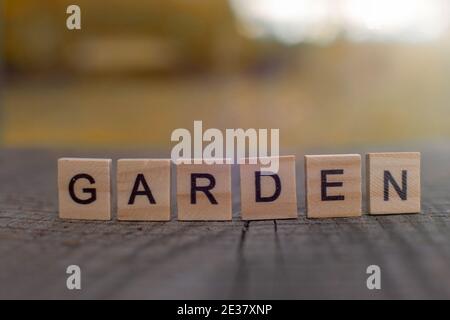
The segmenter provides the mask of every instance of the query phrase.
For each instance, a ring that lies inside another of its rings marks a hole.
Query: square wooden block
[[[203,164],[177,164],[177,194],[178,220],[191,221],[209,220],[218,221],[232,220],[231,174],[231,164]]]
[[[279,158],[279,169],[277,173],[266,173],[262,171],[265,166],[258,163],[254,164],[250,164],[247,158],[246,163],[240,165],[241,207],[242,220],[286,219],[298,218],[297,203],[296,174],[295,169],[295,156],[284,156]]]
[[[120,159],[117,165],[117,187],[118,209],[118,220],[129,221],[170,221],[170,184],[171,160],[161,159]]]
[[[367,162],[366,166],[367,172],[367,190],[368,210],[370,214],[375,215],[389,214],[418,213],[421,211],[421,188],[420,175],[421,157],[420,153],[415,152],[403,153],[371,153],[367,155]]]
[[[354,217],[361,216],[361,204],[362,200],[361,185],[361,155],[318,155],[316,156],[305,156],[306,192],[306,198],[307,214],[308,218]]]
[[[63,219],[98,220],[111,220],[111,185],[110,183],[111,159],[94,159],[72,158],[62,158],[58,160],[58,180],[59,202],[59,216]]]

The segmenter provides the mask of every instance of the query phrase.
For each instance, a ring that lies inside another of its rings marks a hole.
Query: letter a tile
[[[285,219],[293,219],[298,217],[295,163],[295,156],[284,156],[279,158],[279,169],[277,173],[263,172],[265,166],[259,162],[254,164],[249,162],[256,159],[246,159],[244,164],[240,164],[241,192],[241,214],[243,220]],[[274,158],[262,158],[265,159],[276,159]]]
[[[117,186],[118,208],[118,220],[139,221],[166,221],[170,220],[170,175],[171,161],[167,159],[120,159],[117,164]]]
[[[231,182],[231,164],[183,164],[181,163],[177,165],[177,196],[178,220],[191,221],[223,221],[232,219]]]
[[[361,156],[359,155],[318,155],[316,156],[305,156],[306,197],[307,214],[308,218],[353,217],[361,216]]]
[[[421,210],[421,194],[420,167],[421,157],[420,153],[414,152],[407,153],[402,152],[400,153],[371,153],[367,155],[367,161],[366,165],[367,173],[367,191],[368,209],[369,213],[374,215],[412,213],[419,213]]]
[[[111,204],[110,202],[111,194],[110,173],[112,160],[108,159],[92,159],[70,158],[62,158],[58,160],[58,180],[59,202],[59,214],[60,218],[67,219],[104,220],[111,220]]]

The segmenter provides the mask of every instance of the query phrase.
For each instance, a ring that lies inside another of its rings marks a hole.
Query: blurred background
[[[2,74],[0,116],[0,145],[7,147],[72,147],[77,148],[144,147],[171,149],[170,134],[177,127],[192,128],[194,120],[204,120],[204,128],[280,128],[281,146],[287,148],[400,143],[406,141],[429,141],[450,138],[450,0],[127,0],[76,0],[2,0],[0,27]],[[82,30],[66,29],[66,7],[74,3],[81,7]]]

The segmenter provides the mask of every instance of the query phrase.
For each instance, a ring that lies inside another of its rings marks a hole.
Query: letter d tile
[[[264,166],[260,162],[256,163],[256,159],[245,159],[245,164],[240,164],[241,190],[241,211],[243,220],[289,219],[298,218],[297,207],[295,161],[295,156],[284,156],[279,158],[279,169],[277,173],[268,172],[264,172]],[[263,158],[266,160],[271,158]]]
[[[59,202],[59,217],[63,219],[107,220],[111,220],[111,185],[110,183],[111,159],[92,159],[70,158],[62,158],[58,160],[58,180]]]

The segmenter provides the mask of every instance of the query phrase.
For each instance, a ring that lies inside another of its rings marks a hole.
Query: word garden
[[[306,213],[308,218],[357,217],[362,215],[362,194],[361,155],[311,155],[305,156]],[[170,221],[171,167],[171,160],[161,159],[122,159],[117,161],[117,220],[130,221]],[[420,164],[420,153],[369,153],[366,159],[366,169],[368,213],[373,215],[388,214],[419,213],[421,209]],[[59,216],[64,219],[111,220],[111,159],[60,158],[58,165]],[[293,219],[298,217],[295,156],[280,156],[279,161],[279,169],[277,173],[266,173],[259,162],[240,164],[241,216],[242,220]],[[176,195],[178,211],[178,220],[187,221],[205,220],[224,221],[232,219],[231,164],[195,164],[177,163],[176,168]]]

